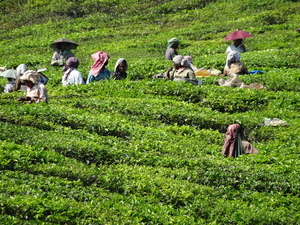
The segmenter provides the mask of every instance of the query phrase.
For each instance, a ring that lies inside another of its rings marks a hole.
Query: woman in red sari
[[[254,148],[252,144],[246,141],[242,141],[242,135],[243,133],[241,125],[237,124],[231,124],[227,129],[226,134],[225,132],[226,137],[222,150],[222,154],[226,157],[235,157],[235,158],[242,154],[251,154],[258,153],[258,149]]]

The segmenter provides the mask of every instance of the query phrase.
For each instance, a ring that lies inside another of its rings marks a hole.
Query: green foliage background
[[[47,85],[50,98],[49,104],[38,104],[26,105],[15,100],[25,93],[17,92],[0,95],[0,224],[300,224],[299,204],[300,174],[299,154],[300,136],[300,108],[299,46],[300,34],[294,30],[299,27],[300,2],[291,0],[213,0],[209,1],[183,0],[179,1],[95,0],[63,1],[45,0],[6,0],[0,2],[0,66],[11,68],[23,63],[32,68],[47,68],[45,74],[51,79]],[[222,41],[225,36],[236,29],[248,31],[256,37],[244,39],[248,52],[242,54],[242,60],[250,70],[263,70],[264,74],[239,76],[247,85],[256,81],[266,86],[263,91],[221,87],[217,85],[218,77],[203,77],[203,86],[195,86],[185,83],[149,79],[153,74],[163,72],[172,64],[163,58],[167,40],[176,36],[180,41],[180,54],[192,56],[195,66],[222,70],[226,60],[225,49],[232,43]],[[79,42],[79,47],[73,51],[80,61],[79,69],[86,79],[92,62],[90,55],[99,50],[108,52],[111,56],[108,67],[112,71],[117,58],[124,57],[129,61],[128,80],[95,82],[88,85],[61,87],[61,68],[49,66],[53,52],[48,46],[61,36]],[[245,131],[245,140],[251,141],[260,153],[255,155],[243,155],[235,159],[225,158],[220,155],[227,126],[233,123],[241,123]],[[277,118],[287,121],[287,127],[269,127],[261,126],[265,118]],[[2,90],[7,80],[1,78],[0,83]]]

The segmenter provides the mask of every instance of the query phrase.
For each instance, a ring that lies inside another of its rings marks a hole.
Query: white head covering
[[[191,65],[192,63],[192,57],[190,56],[184,56],[184,60],[185,58]]]
[[[191,68],[191,66],[189,62],[181,55],[178,55],[174,57],[173,60],[174,63],[179,64],[184,67]]]
[[[118,72],[118,67],[122,62],[125,63],[125,71],[126,71],[128,67],[127,60],[126,62],[125,58],[119,58],[116,63],[114,68],[114,72]]]
[[[240,62],[240,60],[241,58],[239,53],[235,51],[231,51],[228,55],[226,61],[226,68],[230,68],[230,64],[236,62]]]
[[[31,83],[36,83],[40,81],[40,78],[38,72],[33,70],[28,70],[20,77],[21,81],[27,80],[33,82]]]
[[[183,61],[183,56],[182,55],[178,55],[174,57],[172,58],[174,59],[172,59],[174,63],[179,64],[181,64],[182,59]]]
[[[197,70],[199,69],[197,68],[194,66],[193,67],[192,61],[192,57],[190,56],[184,56],[184,58],[187,62],[188,63],[190,68],[192,68],[194,71]]]
[[[24,64],[20,64],[17,68],[17,70],[16,68],[17,76],[23,75],[28,69],[28,67]]]

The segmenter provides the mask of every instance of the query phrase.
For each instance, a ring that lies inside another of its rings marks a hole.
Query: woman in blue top
[[[86,84],[90,83],[94,81],[105,80],[105,79],[108,80],[110,79],[110,72],[105,66],[108,64],[109,56],[106,52],[102,51],[99,51],[91,55],[94,61],[94,63],[91,67],[91,69],[89,72]]]

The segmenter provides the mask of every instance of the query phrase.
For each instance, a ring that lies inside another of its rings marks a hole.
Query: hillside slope
[[[0,66],[11,68],[23,63],[32,68],[47,68],[49,104],[24,104],[15,100],[25,92],[0,93],[0,224],[231,224],[300,224],[299,208],[300,174],[299,152],[300,140],[300,92],[299,46],[300,34],[294,30],[299,27],[300,5],[299,1],[275,0],[216,0],[212,1],[180,0],[171,1],[103,0],[58,1],[50,0],[5,0],[0,3]],[[249,70],[262,70],[263,74],[245,75],[238,77],[247,84],[258,82],[265,86],[264,91],[221,87],[216,84],[221,77],[202,77],[203,86],[196,86],[186,83],[151,79],[152,75],[165,71],[172,63],[164,59],[167,40],[176,36],[180,41],[179,54],[192,56],[196,66],[222,70],[226,59],[225,50],[232,42],[222,41],[226,35],[236,29],[249,31],[254,37],[244,39],[248,52],[242,53],[242,60]],[[108,68],[112,70],[117,59],[124,56],[129,62],[128,79],[120,81],[111,80],[84,85],[61,87],[61,67],[50,67],[50,60],[53,53],[49,46],[55,40],[62,37],[72,39],[80,45],[74,52],[80,61],[79,69],[86,79],[92,62],[91,54],[100,50],[108,52],[110,56]],[[251,142],[260,152],[254,155],[243,155],[236,158],[224,158],[221,154],[226,128],[235,122],[243,126],[246,140]],[[288,126],[269,127],[262,125],[265,118],[278,118],[287,122]],[[0,78],[1,91],[7,80]]]

